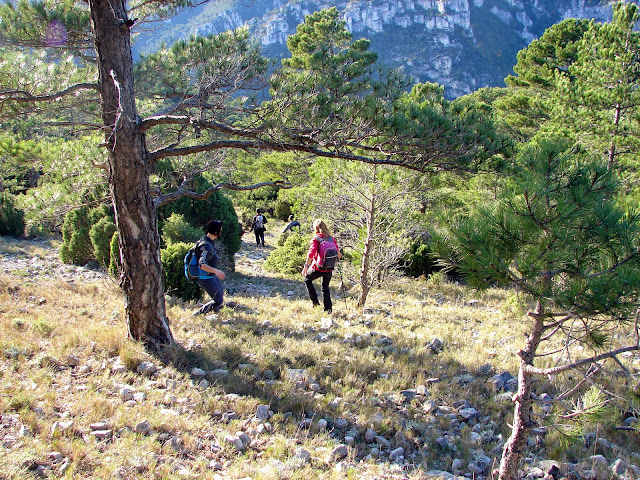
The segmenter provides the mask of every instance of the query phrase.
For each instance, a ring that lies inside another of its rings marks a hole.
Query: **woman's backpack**
[[[211,276],[205,273],[204,277],[203,272],[199,266],[199,251],[198,249],[204,246],[205,242],[201,240],[199,240],[192,246],[186,254],[184,258],[184,269],[185,277],[190,281],[194,281],[200,278],[208,278]]]
[[[314,238],[319,242],[317,258],[316,264],[319,269],[331,271],[335,268],[338,260],[338,250],[333,238],[330,237],[326,239],[319,237]]]

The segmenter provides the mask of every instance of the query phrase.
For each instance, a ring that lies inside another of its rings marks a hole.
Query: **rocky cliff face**
[[[268,55],[282,57],[287,55],[286,40],[304,20],[305,16],[317,10],[336,6],[342,14],[348,29],[356,38],[365,37],[371,40],[371,48],[378,53],[381,61],[393,67],[401,67],[418,82],[430,81],[444,84],[448,97],[456,97],[486,86],[504,86],[503,78],[512,73],[517,52],[543,33],[546,28],[566,18],[593,18],[600,22],[611,19],[611,5],[599,0],[364,0],[338,1],[300,0],[261,0],[249,3],[245,2],[213,1],[172,19],[170,28],[141,37],[138,47],[139,51],[153,51],[162,40],[167,43],[194,35],[214,34],[247,24]]]

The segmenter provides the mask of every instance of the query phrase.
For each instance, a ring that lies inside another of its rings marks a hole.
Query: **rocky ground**
[[[359,479],[489,479],[504,440],[499,425],[483,414],[478,399],[461,397],[456,401],[445,404],[430,395],[431,385],[441,381],[437,378],[431,378],[416,387],[378,395],[368,400],[378,403],[411,426],[413,412],[419,411],[427,419],[425,431],[409,436],[399,431],[390,436],[384,427],[385,418],[371,418],[368,426],[362,427],[345,415],[310,416],[297,420],[299,431],[326,432],[335,440],[335,448],[311,451],[299,446],[288,463],[274,460],[261,467],[260,478],[284,478],[312,463],[320,462],[330,467],[338,477],[350,478],[348,471],[358,471]],[[127,436],[131,431],[143,436],[155,436],[164,449],[180,456],[173,471],[189,479],[194,466],[204,451],[209,470],[216,473],[213,478],[233,478],[224,474],[230,463],[221,452],[230,448],[242,453],[251,448],[258,451],[269,442],[274,414],[269,404],[260,404],[249,415],[233,407],[234,394],[229,394],[226,400],[229,408],[214,415],[223,424],[241,421],[246,427],[221,438],[212,432],[203,432],[197,447],[187,445],[181,435],[154,432],[146,418],[123,429],[116,429],[107,421],[91,424],[83,436],[102,440]],[[580,461],[564,463],[540,459],[535,454],[537,441],[542,443],[544,434],[542,430],[531,436],[530,445],[534,454],[526,459],[526,479],[617,479],[630,480],[640,478],[640,458],[622,454],[626,449],[601,437],[585,438],[585,455]],[[57,242],[49,240],[4,240],[0,255],[0,271],[14,278],[56,278],[69,283],[97,280],[113,282],[103,271],[92,265],[77,267],[63,264],[58,260]],[[123,385],[115,380],[105,387],[113,398],[132,408],[152,398],[161,398],[162,414],[175,417],[192,415],[195,410],[193,402],[177,393],[178,387],[170,371],[153,362],[141,362],[136,369],[139,381]],[[258,248],[246,237],[235,262],[242,281],[230,280],[228,288],[245,296],[269,297],[277,290],[278,295],[304,296],[302,283],[289,280],[264,280],[261,264],[273,247]],[[326,317],[303,333],[320,343],[338,339],[346,345],[369,346],[388,354],[396,348],[391,338],[372,331],[362,334],[336,334],[338,318]],[[517,379],[508,372],[496,372],[489,363],[475,371],[448,380],[459,387],[482,381],[495,395],[493,401],[512,409],[510,399],[517,386]],[[54,361],[63,369],[73,369],[76,389],[82,388],[84,376],[101,369],[114,376],[127,370],[117,356],[101,366],[71,358],[39,361]],[[16,415],[7,414],[0,417],[0,450],[18,448],[22,437],[31,435]],[[323,387],[305,368],[290,368],[285,371],[284,381],[293,383],[298,391],[322,399]],[[420,451],[440,451],[453,458],[450,471],[425,471],[420,468]],[[190,378],[196,388],[202,390],[230,374],[227,365],[212,370],[192,369]],[[65,475],[70,463],[69,458],[53,450],[49,461],[33,467],[43,476]],[[375,315],[388,316],[389,312],[371,309],[338,320],[347,325],[367,325]],[[63,415],[53,424],[50,436],[54,438],[77,429],[73,422]],[[446,346],[437,337],[427,346],[436,356]],[[265,371],[259,379],[267,385],[276,381]],[[266,318],[260,325],[266,332],[275,327]],[[458,454],[463,443],[468,451],[465,462]],[[336,397],[328,409],[340,407],[341,399]],[[154,461],[168,461],[174,456],[158,456]],[[626,426],[635,425],[635,418],[629,418]],[[267,237],[271,246],[276,243]]]

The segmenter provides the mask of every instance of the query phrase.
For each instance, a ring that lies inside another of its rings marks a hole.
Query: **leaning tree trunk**
[[[515,404],[512,434],[505,444],[499,470],[499,480],[514,480],[518,478],[518,470],[530,430],[536,424],[531,420],[532,396],[532,387],[533,375],[529,370],[533,363],[537,349],[540,343],[544,324],[544,313],[542,305],[538,302],[535,311],[528,314],[534,321],[532,330],[528,338],[525,349],[518,352],[521,360],[518,377],[518,389],[514,399]]]
[[[140,120],[136,109],[133,76],[133,64],[125,0],[90,0],[92,27],[94,32],[99,71],[99,88],[106,141],[109,157],[109,181],[118,232],[123,272],[121,279],[121,286],[124,294],[126,319],[129,335],[153,349],[162,344],[172,344],[173,340],[166,316],[162,270],[159,251],[159,238],[149,182],[150,168],[144,135],[137,128]]]

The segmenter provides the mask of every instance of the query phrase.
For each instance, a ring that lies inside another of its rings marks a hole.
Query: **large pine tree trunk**
[[[133,70],[129,29],[126,25],[127,15],[124,0],[90,0],[92,26],[95,36],[99,70],[99,88],[110,171],[109,180],[118,231],[123,270],[121,285],[124,294],[126,319],[129,335],[153,349],[162,344],[172,344],[173,340],[166,316],[163,279],[155,211],[153,206],[149,182],[150,169],[144,135],[138,131],[137,126],[140,120],[136,108],[134,91]]]
[[[531,419],[532,397],[532,389],[533,375],[527,371],[527,367],[532,366],[535,355],[540,342],[544,324],[544,313],[542,305],[538,302],[535,312],[528,313],[534,322],[532,330],[528,338],[525,349],[517,352],[521,359],[518,378],[518,391],[514,397],[515,405],[511,436],[507,441],[504,446],[499,472],[499,480],[515,480],[519,478],[518,471],[529,433],[531,429],[535,424]]]

